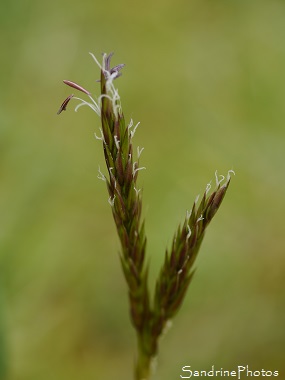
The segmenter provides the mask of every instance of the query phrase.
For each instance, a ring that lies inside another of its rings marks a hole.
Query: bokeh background
[[[173,327],[161,343],[156,380],[179,380],[182,366],[191,365],[193,369],[209,369],[212,365],[233,370],[239,365],[249,365],[250,369],[279,370],[284,379],[285,253],[284,221],[285,205],[284,121],[285,117],[285,2],[281,0],[228,1],[224,0],[160,0],[133,1],[59,0],[42,1],[1,0],[0,11],[1,42],[0,75],[0,176],[0,379],[27,380],[131,379],[135,354],[135,336],[129,320],[127,293],[118,258],[119,246],[104,184],[96,178],[98,165],[104,166],[101,145],[93,136],[100,126],[98,117],[85,107],[73,113],[75,102],[60,117],[55,114],[70,90],[62,84],[63,78],[76,81],[96,93],[99,70],[87,53],[115,52],[113,64],[126,63],[122,77],[117,81],[126,118],[141,122],[134,142],[145,149],[140,163],[148,169],[140,173],[140,183],[144,190],[144,206],[151,271],[150,284],[151,288],[175,230],[196,197],[214,177],[215,170],[222,174],[233,168],[236,173],[222,207],[209,228],[197,262],[197,272],[182,308],[173,323]]]

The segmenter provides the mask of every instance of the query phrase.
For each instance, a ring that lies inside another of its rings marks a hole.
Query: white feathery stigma
[[[136,131],[136,130],[138,127],[140,123],[139,121],[134,127],[133,130],[130,131],[131,140],[134,136]]]
[[[218,188],[220,184],[224,181],[225,177],[222,175],[218,175],[217,169],[215,172],[216,185]],[[220,179],[218,178],[221,177]]]
[[[192,232],[190,227],[188,224],[187,227],[188,232],[186,238],[187,242],[188,241],[190,237]]]
[[[134,185],[134,189],[136,193],[136,195],[137,197],[139,193],[141,190],[142,189],[137,189]]]
[[[192,213],[192,208],[190,211],[186,210],[186,220],[189,221]]]
[[[198,218],[196,222],[198,223],[198,222],[203,220],[204,218],[202,215],[202,213],[199,218]]]
[[[139,159],[144,149],[144,147],[143,147],[140,149],[138,145],[137,150],[137,158]]]
[[[94,135],[97,140],[100,140],[104,142],[105,143],[104,137],[103,133],[102,128],[99,128],[101,135],[102,136],[97,136],[96,132],[95,131]]]
[[[106,182],[106,178],[104,174],[101,172],[100,165],[98,167],[98,173],[97,178],[104,181],[105,182]]]
[[[211,182],[207,184],[205,192],[206,194],[207,195],[211,188]]]
[[[235,171],[231,169],[231,170],[228,171],[227,176],[227,181],[228,183],[231,177],[230,173],[233,173],[231,174],[235,175]]]
[[[119,150],[120,148],[120,139],[119,141],[117,135],[114,135],[114,141],[117,149]]]
[[[114,206],[114,202],[115,202],[116,195],[114,195],[112,199],[111,195],[108,200],[108,202],[111,206],[112,208]]]
[[[133,177],[134,177],[136,173],[140,170],[146,169],[146,167],[137,167],[136,169],[137,162],[134,162],[133,165]]]

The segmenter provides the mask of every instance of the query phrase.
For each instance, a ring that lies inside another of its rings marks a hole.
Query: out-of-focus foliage
[[[135,344],[128,316],[127,294],[117,255],[119,246],[104,184],[96,179],[98,164],[104,165],[101,145],[93,136],[100,122],[95,113],[83,108],[74,114],[71,103],[67,112],[57,116],[58,107],[69,92],[62,79],[77,81],[94,93],[98,93],[98,69],[88,54],[115,51],[113,63],[126,63],[123,76],[117,80],[126,120],[142,121],[134,141],[145,148],[140,163],[148,169],[139,175],[143,189],[152,285],[163,260],[165,248],[169,245],[174,231],[198,193],[202,193],[217,169],[222,174],[233,168],[236,173],[219,213],[208,232],[197,263],[198,268],[185,302],[170,331],[161,344],[157,379],[171,380],[179,377],[183,365],[206,369],[212,366],[234,369],[238,365],[248,365],[254,369],[284,370],[284,275],[285,263],[284,216],[285,166],[284,162],[285,78],[285,3],[280,0],[227,1],[223,0],[182,1],[178,0],[136,2],[128,1],[68,1],[2,0],[0,7],[1,51],[0,74],[0,378],[12,380],[72,380],[96,378],[109,379],[114,378],[131,379]]]

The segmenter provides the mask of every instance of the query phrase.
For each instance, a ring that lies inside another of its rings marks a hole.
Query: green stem
[[[138,337],[138,356],[135,369],[135,380],[149,380],[151,379],[152,371],[152,363],[154,358],[152,356],[145,352],[143,345],[141,341],[140,337]]]

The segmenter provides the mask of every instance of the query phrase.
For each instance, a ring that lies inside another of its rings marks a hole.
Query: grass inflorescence
[[[89,101],[69,95],[60,107],[58,114],[65,110],[72,99],[81,100],[76,109],[87,104],[101,119],[100,135],[95,134],[96,138],[102,141],[104,156],[108,174],[106,178],[99,168],[98,177],[106,182],[109,197],[109,201],[121,245],[120,260],[128,289],[131,321],[136,331],[138,346],[137,358],[135,368],[135,380],[145,380],[150,379],[153,362],[157,355],[159,338],[181,306],[194,273],[193,265],[199,251],[207,227],[216,213],[220,206],[230,183],[230,170],[226,178],[216,175],[216,189],[210,193],[211,187],[209,183],[200,202],[196,198],[191,211],[187,211],[184,223],[178,227],[172,242],[171,249],[166,251],[165,258],[156,282],[153,302],[148,286],[148,267],[146,263],[146,240],[144,224],[142,217],[142,199],[141,192],[137,185],[138,172],[145,167],[139,166],[139,161],[142,150],[138,147],[135,152],[132,143],[133,137],[138,124],[134,125],[132,120],[126,124],[118,91],[114,86],[114,80],[120,76],[123,63],[112,68],[110,64],[112,54],[104,54],[102,65],[97,61],[96,56],[91,55],[101,69],[101,75],[99,80],[101,93],[99,97],[94,99],[89,91],[74,82],[64,80],[65,84],[87,95]]]

